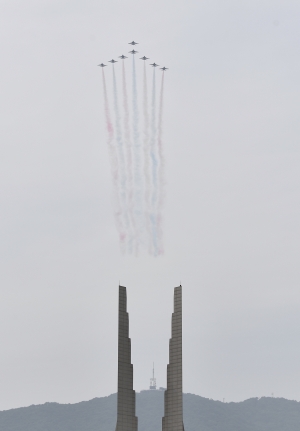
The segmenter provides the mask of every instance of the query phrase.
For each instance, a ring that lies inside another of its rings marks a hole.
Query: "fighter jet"
[[[151,67],[155,67],[160,66],[158,64],[154,63],[149,65],[153,66]]]
[[[114,63],[118,62],[113,59],[108,62]]]
[[[102,63],[97,66],[99,66],[103,68],[104,67],[106,67],[106,65]]]
[[[128,53],[134,54],[139,53],[133,49],[133,50]]]
[[[160,69],[164,71],[169,69],[165,67],[161,68]]]
[[[119,57],[119,58],[124,59],[128,58],[127,57],[123,55],[122,55],[120,56]]]
[[[134,45],[139,44],[137,42],[133,41],[128,44]]]
[[[150,59],[144,56],[141,58],[139,59],[145,60]]]

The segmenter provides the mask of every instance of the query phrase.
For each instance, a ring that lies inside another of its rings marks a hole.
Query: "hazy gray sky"
[[[173,288],[182,281],[184,306],[184,391],[216,399],[239,400],[255,396],[274,395],[300,400],[300,278],[299,221],[300,153],[299,148],[300,2],[290,0],[200,1],[190,0],[156,1],[0,0],[1,109],[0,208],[1,214],[0,389],[0,410],[50,401],[70,403],[115,393],[117,385],[117,301],[119,280],[127,286],[135,390],[148,388],[152,365],[155,360],[158,386],[165,386]],[[131,39],[137,40],[142,54],[170,68],[166,76],[164,131],[167,185],[167,196],[164,215],[165,256],[121,257],[111,207],[111,182],[104,126],[102,88],[98,63],[125,53]]]

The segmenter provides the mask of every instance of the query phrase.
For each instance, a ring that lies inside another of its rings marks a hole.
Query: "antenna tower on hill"
[[[153,371],[152,378],[150,378],[150,385],[149,389],[152,390],[156,390],[156,378],[154,376],[154,362],[153,365]]]

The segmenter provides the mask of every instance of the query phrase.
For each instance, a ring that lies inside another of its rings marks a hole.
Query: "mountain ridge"
[[[187,393],[183,397],[185,431],[300,431],[300,403],[296,401],[270,397],[253,398],[237,403],[233,402],[225,403],[213,400],[196,395]],[[48,402],[43,404],[0,411],[0,431],[114,431],[116,426],[117,400],[116,393],[108,396],[72,404],[61,404],[54,402]],[[138,427],[139,431],[161,431],[161,422],[163,414],[164,391],[153,391],[147,390],[136,394],[136,413],[139,419]]]

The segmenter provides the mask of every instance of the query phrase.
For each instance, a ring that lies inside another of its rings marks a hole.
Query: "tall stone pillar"
[[[133,389],[133,366],[131,363],[131,341],[129,337],[129,317],[127,311],[127,300],[126,287],[123,286],[119,286],[119,312],[118,335],[118,384],[117,407],[117,420],[116,431],[137,431],[138,427],[138,420],[135,414],[135,392]]]
[[[174,311],[172,315],[172,332],[169,344],[169,363],[167,366],[167,388],[164,395],[164,416],[162,420],[162,431],[184,431],[183,418],[182,382],[182,287],[180,286],[174,288]]]

